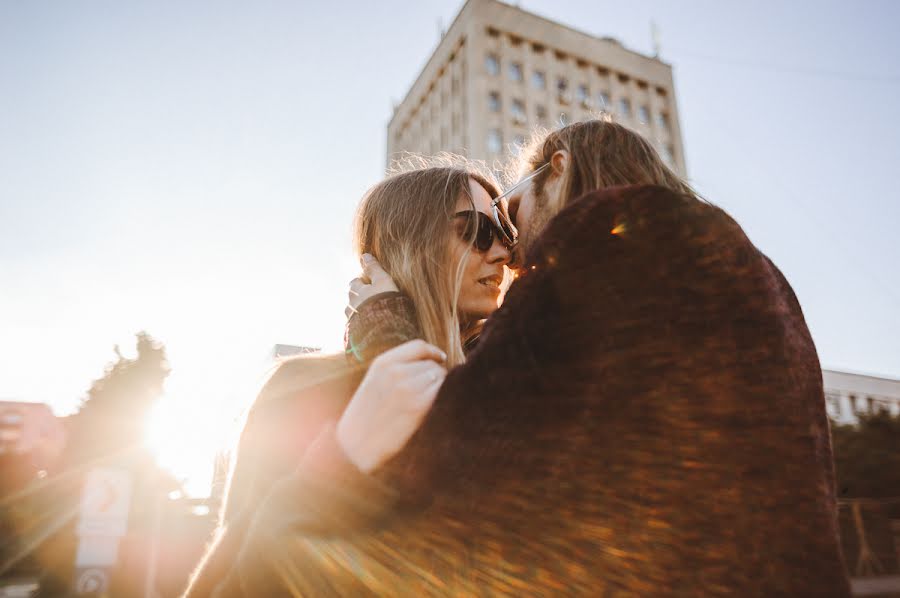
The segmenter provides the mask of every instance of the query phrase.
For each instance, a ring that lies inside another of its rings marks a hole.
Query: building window
[[[608,92],[604,91],[600,91],[598,94],[598,107],[603,110],[609,110],[611,101]]]
[[[571,102],[571,95],[568,91],[568,82],[566,78],[562,77],[557,77],[557,87],[558,101],[563,104],[567,104]]]
[[[576,94],[576,98],[579,103],[584,107],[589,107],[590,103],[590,93],[588,88],[586,84],[581,84],[577,87]]]
[[[514,62],[509,64],[509,77],[511,81],[517,82],[521,82],[523,78],[522,64]]]
[[[511,112],[514,122],[518,124],[524,124],[526,121],[525,106],[523,101],[517,99],[513,99],[511,106]]]
[[[497,92],[490,92],[488,98],[488,108],[490,112],[501,112],[501,103],[500,94]]]
[[[453,77],[451,81],[451,93],[455,95],[459,93],[459,79],[455,77]]]
[[[669,129],[669,122],[668,115],[664,112],[660,112],[657,116],[657,122],[658,126],[661,130],[668,131]]]
[[[496,129],[492,129],[488,132],[487,141],[487,148],[489,153],[499,154],[502,150],[502,134],[500,130]]]
[[[531,79],[532,87],[535,89],[546,89],[546,77],[544,71],[534,71]]]
[[[494,54],[488,54],[486,58],[485,66],[488,74],[492,76],[498,75],[500,71],[500,67],[499,58]]]
[[[840,395],[835,393],[827,392],[826,395],[826,407],[829,414],[834,419],[840,419],[841,415],[841,406]]]
[[[547,115],[547,111],[545,106],[541,105],[536,105],[536,117],[539,123],[543,124],[546,123]]]
[[[641,105],[638,110],[638,118],[640,123],[644,124],[648,124],[650,121],[650,115],[648,107],[644,105]]]
[[[626,118],[630,118],[632,114],[631,103],[629,99],[620,99],[619,110],[622,117]]]

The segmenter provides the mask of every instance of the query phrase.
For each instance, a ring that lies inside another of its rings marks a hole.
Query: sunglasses
[[[501,235],[501,240],[509,249],[513,249],[518,241],[518,232],[509,215],[508,200],[511,195],[525,184],[537,176],[551,164],[548,162],[538,168],[492,200],[491,204],[492,216],[494,223]]]
[[[464,225],[456,228],[458,235],[464,242],[472,242],[474,249],[485,254],[493,245],[496,236],[509,250],[513,248],[504,240],[504,236],[491,217],[480,211],[467,210],[454,213],[454,219],[465,219]]]

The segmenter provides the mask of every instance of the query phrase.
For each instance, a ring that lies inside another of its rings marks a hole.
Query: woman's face
[[[465,235],[468,218],[456,217],[451,224],[454,228],[454,233],[450,237],[452,265],[458,264],[467,249],[471,248],[465,262],[458,304],[459,315],[464,320],[479,320],[487,317],[497,309],[506,265],[510,259],[510,253],[495,234],[493,243],[487,251],[482,252],[470,244]],[[469,188],[476,211],[481,212],[490,217],[491,213],[491,196],[476,180],[469,178]],[[455,212],[467,212],[472,210],[472,205],[467,197],[460,197],[457,202]]]

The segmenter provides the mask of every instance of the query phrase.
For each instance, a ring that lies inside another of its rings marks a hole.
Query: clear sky
[[[276,342],[340,348],[347,281],[357,273],[349,242],[353,210],[363,191],[383,176],[386,125],[392,100],[402,98],[438,41],[438,20],[447,27],[462,4],[459,0],[352,2],[71,2],[61,1],[0,3],[0,398],[47,402],[60,414],[70,413],[120,344],[127,355],[133,350],[133,333],[145,329],[166,345],[173,370],[168,387],[170,413],[187,421],[227,422],[250,400]],[[673,65],[690,179],[705,196],[731,213],[790,279],[803,306],[824,366],[900,377],[900,195],[896,185],[900,154],[900,3],[891,0],[791,2],[531,0],[521,7],[596,35],[612,35],[634,50],[651,52],[650,19],[661,29],[662,58]]]

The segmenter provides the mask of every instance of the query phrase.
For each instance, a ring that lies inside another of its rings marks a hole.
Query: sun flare
[[[152,411],[145,428],[145,443],[154,456],[158,465],[171,473],[184,483],[185,493],[194,496],[208,496],[213,476],[215,459],[227,448],[226,433],[221,423],[207,413],[203,414],[197,413],[167,396],[162,398]]]

